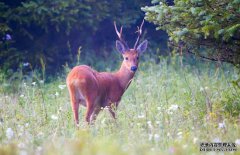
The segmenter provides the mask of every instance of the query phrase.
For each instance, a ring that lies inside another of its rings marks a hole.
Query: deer
[[[86,107],[85,121],[89,124],[95,121],[97,116],[101,110],[106,107],[109,111],[114,120],[116,117],[113,107],[118,107],[120,101],[122,96],[127,89],[131,82],[138,68],[139,62],[139,56],[147,50],[148,41],[144,40],[140,45],[139,42],[140,37],[142,34],[142,28],[144,23],[144,19],[140,26],[140,28],[138,25],[136,33],[139,34],[133,48],[130,49],[126,42],[123,38],[122,31],[123,26],[122,25],[119,31],[114,20],[114,25],[118,40],[116,40],[116,48],[118,52],[122,55],[123,59],[121,64],[120,69],[115,72],[98,72],[90,67],[86,65],[82,65],[76,66],[71,70],[67,76],[66,81],[71,103],[72,109],[74,116],[75,123],[78,127],[79,123],[79,106],[82,105]]]

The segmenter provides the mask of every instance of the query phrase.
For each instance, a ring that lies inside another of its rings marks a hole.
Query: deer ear
[[[117,40],[116,43],[116,47],[118,51],[122,54],[126,51],[126,47],[124,45],[121,41]]]
[[[141,54],[144,52],[145,52],[146,48],[147,48],[148,42],[149,41],[145,40],[139,45],[138,44],[137,51],[140,55]]]

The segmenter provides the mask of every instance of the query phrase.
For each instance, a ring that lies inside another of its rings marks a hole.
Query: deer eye
[[[125,57],[125,60],[128,60],[128,57]]]

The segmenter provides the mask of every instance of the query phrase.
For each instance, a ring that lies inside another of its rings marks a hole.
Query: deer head
[[[148,42],[149,41],[145,40],[140,44],[138,45],[140,37],[142,33],[142,28],[144,23],[144,19],[140,27],[136,27],[139,29],[137,30],[138,36],[133,49],[129,49],[129,48],[127,44],[123,38],[122,33],[122,26],[120,29],[120,33],[118,30],[116,24],[116,22],[114,22],[115,30],[118,36],[119,40],[116,41],[116,47],[118,51],[122,54],[124,61],[123,59],[123,64],[129,71],[134,72],[137,70],[139,61],[139,56],[146,50]]]

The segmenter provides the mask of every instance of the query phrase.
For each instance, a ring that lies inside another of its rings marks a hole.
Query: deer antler
[[[134,48],[135,49],[136,49],[139,42],[139,39],[142,33],[142,29],[144,22],[144,18],[143,20],[140,27],[138,25],[137,28],[138,30],[135,32],[138,33],[138,37],[135,43]]]
[[[129,49],[128,45],[127,44],[124,40],[122,36],[122,30],[123,26],[121,26],[120,31],[120,32],[118,31],[115,20],[114,23],[115,30],[117,34],[120,41],[124,44],[125,48]]]

